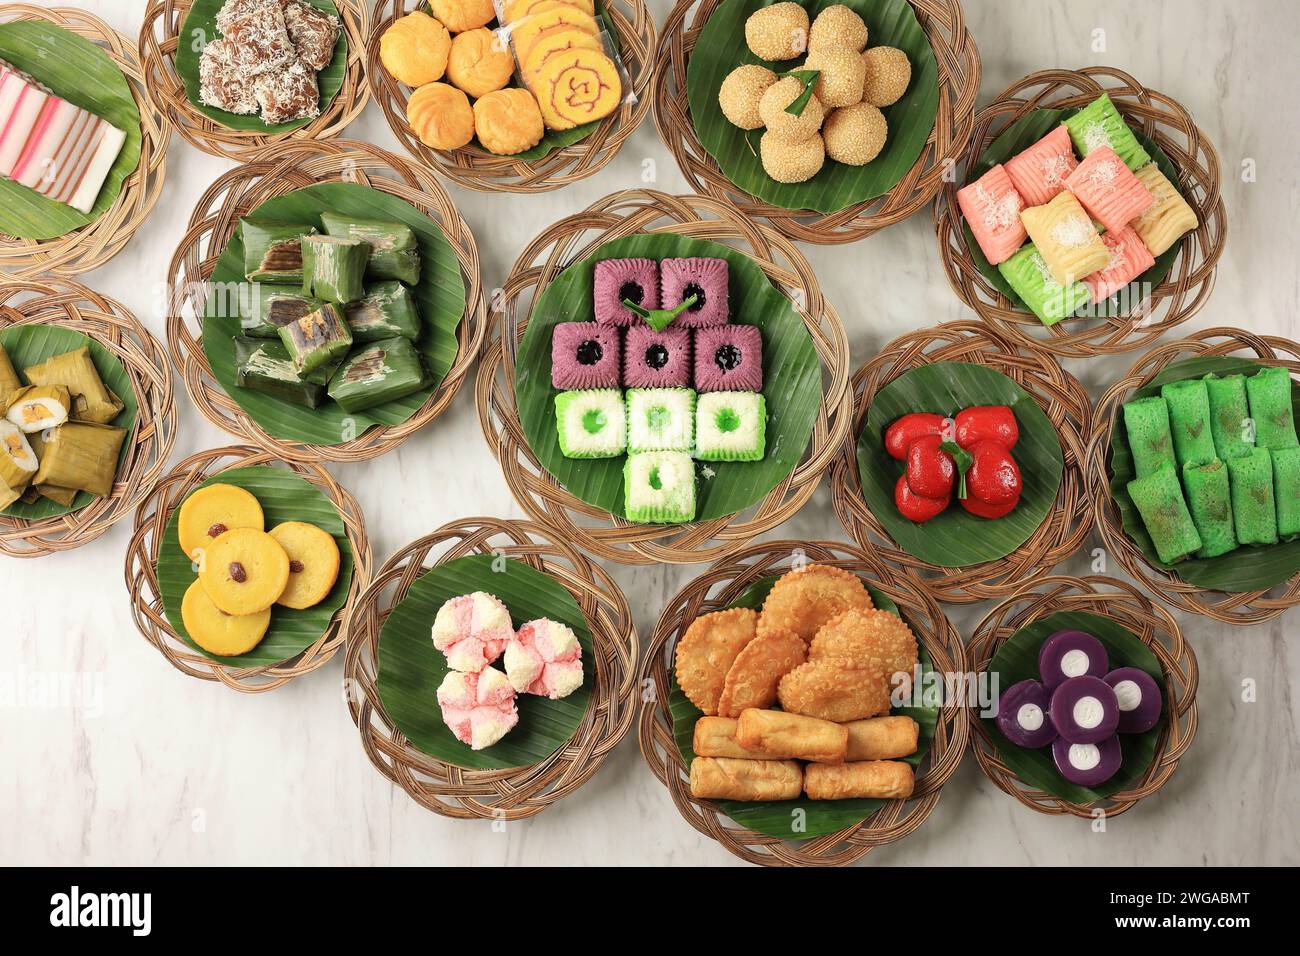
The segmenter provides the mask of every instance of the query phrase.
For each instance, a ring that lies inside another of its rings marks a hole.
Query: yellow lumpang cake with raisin
[[[242,528],[264,531],[264,514],[258,499],[243,488],[227,484],[212,484],[194,491],[181,505],[178,523],[178,533],[181,550],[192,559],[218,537],[233,529]]]
[[[292,520],[278,525],[268,533],[284,550],[289,560],[289,576],[285,588],[275,603],[285,607],[300,610],[315,606],[327,597],[338,578],[341,560],[339,549],[332,535],[317,526]]]
[[[260,643],[269,628],[271,617],[270,608],[249,615],[232,615],[220,610],[208,595],[200,581],[196,580],[190,586],[183,597],[181,615],[185,629],[197,645],[212,654],[223,656],[236,656],[250,651]]]
[[[216,538],[206,547],[200,566],[198,580],[217,608],[229,615],[250,615],[269,609],[284,593],[290,575],[290,561],[285,549],[270,535],[262,531],[245,528],[229,531]]]

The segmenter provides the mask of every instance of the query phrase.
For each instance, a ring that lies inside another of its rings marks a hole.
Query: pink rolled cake
[[[763,384],[762,339],[760,330],[755,326],[736,324],[695,330],[694,357],[694,381],[697,392],[732,391],[744,391],[761,392]]]
[[[1066,180],[1066,185],[1092,217],[1109,232],[1119,232],[1154,202],[1154,197],[1110,146],[1102,146],[1092,150]]]
[[[501,671],[489,667],[475,673],[448,672],[436,692],[444,723],[460,741],[467,744],[474,750],[481,750],[496,743],[518,723],[515,688]]]
[[[475,672],[482,670],[499,657],[514,634],[513,624],[508,609],[498,598],[485,592],[474,592],[449,599],[442,605],[436,615],[432,630],[432,637],[435,648],[444,653],[449,667],[456,671]]]
[[[547,619],[538,619],[524,624],[505,649],[504,663],[510,683],[517,692],[545,696],[551,699],[559,699],[567,696],[579,688],[583,681],[583,668],[580,644],[573,630],[563,624]]]
[[[613,259],[596,262],[594,270],[594,308],[596,321],[601,324],[625,327],[640,323],[641,319],[622,304],[626,299],[648,310],[658,309],[660,300],[659,279],[659,264],[653,259]]]
[[[959,190],[957,196],[961,210],[977,242],[990,264],[996,265],[1006,260],[1017,251],[1028,237],[1019,215],[1025,205],[1002,164],[997,164],[978,179]]]
[[[709,257],[667,258],[660,263],[660,300],[662,309],[673,309],[692,296],[696,298],[695,303],[673,321],[674,327],[697,328],[725,325],[728,321],[730,313],[729,292],[729,268],[725,259]]]
[[[1101,239],[1110,254],[1110,260],[1106,267],[1083,278],[1082,281],[1091,294],[1091,301],[1095,303],[1107,299],[1154,265],[1154,258],[1138,234],[1129,226],[1121,230],[1102,234]]]
[[[556,324],[552,334],[552,384],[556,389],[567,390],[618,388],[621,383],[621,348],[620,333],[617,327],[593,322],[585,323],[572,322]]]
[[[691,333],[689,329],[672,326],[658,333],[646,324],[630,326],[625,336],[623,368],[624,384],[630,388],[670,388],[689,387],[691,383]]]
[[[1064,125],[1059,125],[1031,146],[1012,157],[1004,165],[1013,186],[1027,206],[1045,205],[1065,188],[1065,180],[1078,165],[1068,130]]]

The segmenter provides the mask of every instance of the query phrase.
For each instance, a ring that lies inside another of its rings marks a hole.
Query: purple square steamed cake
[[[695,330],[694,355],[694,378],[696,390],[700,392],[725,391],[746,391],[761,392],[763,384],[762,355],[762,340],[760,331],[756,326],[742,325],[726,325]]]
[[[671,327],[658,333],[647,325],[636,325],[628,329],[625,337],[623,371],[625,385],[630,388],[689,387],[691,380],[691,333],[690,329]]]
[[[653,259],[612,259],[596,262],[594,273],[594,308],[596,321],[604,325],[627,327],[640,323],[642,319],[623,305],[625,298],[646,309],[658,309],[660,300],[659,287],[659,264]]]
[[[729,274],[727,261],[717,258],[698,257],[662,260],[660,267],[662,308],[673,309],[694,294],[698,300],[674,321],[674,325],[690,328],[699,328],[725,325],[729,319]]]
[[[573,390],[620,387],[621,375],[621,346],[619,330],[615,327],[601,325],[595,322],[579,323],[558,323],[554,328],[552,340],[552,385],[559,390]]]

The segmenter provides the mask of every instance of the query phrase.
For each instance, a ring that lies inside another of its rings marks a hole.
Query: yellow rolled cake
[[[551,56],[576,48],[584,48],[604,53],[602,39],[578,28],[568,27],[557,31],[548,32],[545,36],[537,38],[529,47],[527,57],[520,61],[523,74],[529,78],[538,71]]]
[[[554,33],[569,29],[578,29],[594,37],[599,35],[600,29],[596,19],[590,14],[573,6],[563,5],[538,13],[532,13],[518,22],[511,32],[511,38],[514,43],[516,55],[522,63],[526,61],[529,51],[534,43]]]
[[[576,48],[550,56],[530,79],[545,125],[551,129],[564,130],[604,118],[617,109],[622,97],[621,80],[615,63],[602,52],[586,49]]]
[[[575,7],[580,10],[594,16],[595,12],[594,0],[506,0],[503,22],[507,24],[512,24],[533,13],[541,13],[563,5]]]

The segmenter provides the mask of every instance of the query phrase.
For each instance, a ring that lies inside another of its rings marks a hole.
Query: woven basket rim
[[[850,411],[847,334],[832,305],[825,300],[811,265],[789,240],[767,226],[747,220],[728,203],[699,196],[673,196],[652,190],[627,190],[604,197],[586,210],[555,222],[523,249],[492,306],[498,315],[477,374],[477,404],[483,432],[516,500],[533,519],[551,525],[595,557],[626,564],[672,563],[687,564],[713,560],[790,518],[810,498],[845,437]],[[525,331],[534,289],[542,289],[563,270],[609,240],[641,232],[668,232],[719,241],[733,239],[748,245],[736,247],[767,272],[778,292],[782,283],[803,290],[804,302],[790,304],[804,319],[823,367],[823,402],[806,452],[794,470],[756,505],[736,515],[679,525],[645,525],[620,520],[571,494],[541,466],[525,440],[515,406],[513,352]],[[528,308],[518,301],[527,296]]]
[[[935,124],[919,158],[903,179],[884,195],[830,214],[784,209],[757,199],[731,183],[701,144],[691,121],[685,86],[687,62],[703,25],[722,0],[677,0],[662,29],[652,93],[656,128],[693,192],[734,203],[746,215],[762,219],[790,238],[817,244],[836,244],[857,241],[912,215],[929,203],[941,186],[948,167],[962,151],[972,131],[982,66],[976,42],[967,28],[959,0],[909,0],[939,62],[939,103]],[[692,8],[696,12],[688,27],[687,20]]]
[[[1008,87],[976,115],[972,134],[956,164],[964,173],[950,178],[935,197],[933,215],[943,269],[956,296],[992,326],[1014,339],[1031,342],[1063,358],[1122,353],[1146,346],[1199,311],[1210,296],[1227,235],[1226,212],[1220,192],[1220,162],[1213,144],[1181,104],[1161,92],[1143,86],[1128,73],[1114,67],[1092,66],[1076,70],[1049,69],[1035,72]],[[965,174],[996,136],[1013,122],[1032,110],[1084,105],[1103,92],[1108,92],[1121,114],[1160,146],[1180,173],[1180,189],[1200,220],[1196,230],[1179,240],[1184,246],[1167,277],[1152,290],[1149,308],[1114,319],[1095,317],[1068,318],[1046,328],[1031,311],[1015,309],[977,270],[965,242],[957,191],[964,185]]]
[[[391,130],[413,160],[468,189],[531,194],[556,189],[590,176],[608,165],[650,110],[648,91],[655,66],[656,26],[645,0],[604,0],[605,8],[618,35],[621,59],[630,76],[633,99],[625,102],[587,137],[572,145],[554,150],[541,159],[527,160],[494,155],[472,145],[455,150],[434,150],[422,144],[406,124],[407,89],[389,76],[379,59],[379,41],[384,30],[406,10],[408,0],[374,0],[367,46],[367,81],[370,94],[379,106]]]
[[[231,159],[242,160],[281,145],[287,140],[328,139],[339,136],[348,125],[363,112],[371,93],[363,78],[363,52],[368,23],[364,0],[332,0],[338,10],[347,44],[347,59],[343,83],[333,101],[310,123],[295,130],[273,134],[229,128],[203,114],[189,101],[184,84],[175,67],[175,53],[180,41],[179,32],[192,6],[192,0],[150,0],[144,14],[138,41],[139,58],[144,68],[149,97],[157,109],[186,141],[202,152]]]
[[[1163,606],[1140,593],[1133,585],[1102,575],[1083,577],[1051,576],[998,604],[976,626],[968,647],[972,672],[983,675],[997,650],[1021,628],[1056,611],[1090,609],[1101,616],[1115,619],[1134,634],[1160,660],[1165,694],[1165,726],[1160,735],[1155,758],[1138,785],[1095,803],[1079,804],[1033,788],[1001,761],[979,715],[979,705],[970,706],[970,746],[982,771],[997,787],[1034,811],[1093,819],[1103,812],[1106,817],[1117,816],[1156,792],[1169,780],[1195,736],[1198,720],[1195,700],[1198,684],[1198,663],[1192,646],[1185,640],[1176,620]]]
[[[931,595],[909,573],[899,571],[876,554],[842,542],[777,540],[752,543],[713,564],[666,602],[645,651],[641,684],[653,690],[642,706],[637,735],[642,755],[657,779],[667,787],[678,810],[690,825],[745,861],[765,865],[825,866],[852,863],[874,848],[903,838],[922,824],[937,804],[941,789],[963,759],[969,730],[967,709],[959,699],[945,700],[932,743],[917,774],[915,791],[908,800],[893,800],[857,825],[826,836],[798,842],[782,841],[733,824],[712,802],[690,796],[688,771],[678,751],[669,710],[669,662],[678,637],[693,618],[726,605],[758,578],[789,570],[792,557],[847,568],[890,595],[941,673],[965,673],[967,666],[963,641]],[[923,618],[929,626],[917,626]]]
[[[149,493],[165,466],[176,437],[177,415],[165,349],[122,304],[69,279],[50,277],[44,279],[6,280],[0,284],[0,331],[12,327],[35,325],[60,326],[87,336],[113,355],[126,371],[137,406],[136,420],[122,464],[118,468],[111,494],[69,514],[35,521],[0,516],[0,552],[13,557],[34,558],[74,549],[95,540],[132,512]],[[14,297],[26,298],[12,305]]]
[[[220,176],[199,199],[169,265],[167,339],[172,361],[199,411],[213,424],[239,440],[247,441],[289,460],[352,462],[372,459],[398,447],[446,411],[467,378],[484,339],[487,323],[479,255],[472,232],[443,187],[432,174],[383,149],[356,141],[289,140],[272,154],[250,161]],[[214,249],[224,249],[238,225],[239,218],[264,200],[319,182],[354,182],[394,195],[428,215],[442,231],[458,258],[466,293],[466,309],[457,330],[459,349],[454,363],[424,405],[400,426],[373,426],[350,440],[332,446],[272,438],[228,395],[214,377],[194,325],[202,313],[206,286],[218,259]]]
[[[0,234],[0,265],[6,281],[18,281],[51,274],[71,277],[101,267],[124,248],[155,207],[161,195],[166,173],[166,153],[171,129],[164,115],[153,109],[134,45],[100,18],[73,7],[43,7],[23,2],[0,6],[0,20],[6,23],[22,20],[46,20],[96,44],[121,69],[141,117],[141,149],[138,167],[125,179],[116,202],[92,223],[53,239],[25,240]]]
[[[401,548],[384,562],[368,587],[349,610],[345,625],[347,650],[344,666],[347,705],[367,756],[378,771],[406,791],[418,804],[440,815],[458,819],[519,820],[534,816],[588,782],[631,728],[639,689],[638,641],[626,598],[611,577],[576,548],[539,523],[470,516],[447,524]],[[589,625],[595,651],[583,666],[595,668],[595,690],[580,727],[569,741],[544,761],[522,767],[493,770],[464,769],[423,753],[407,740],[385,712],[377,687],[378,644],[386,617],[425,570],[466,554],[492,554],[520,560],[549,575],[575,598]],[[441,552],[426,566],[433,550]]]
[[[854,422],[834,466],[831,479],[832,503],[843,530],[864,549],[875,549],[917,577],[921,586],[940,602],[964,604],[1008,595],[1051,573],[1052,569],[1084,544],[1090,531],[1089,504],[1085,491],[1086,430],[1091,417],[1091,404],[1083,385],[1060,365],[1052,355],[1028,342],[1010,340],[978,320],[964,320],[913,330],[892,341],[859,368],[853,377]],[[913,556],[895,543],[884,526],[872,513],[864,497],[857,463],[857,442],[872,401],[879,389],[911,369],[937,361],[965,361],[986,365],[1011,378],[1034,398],[1056,427],[1064,458],[1062,480],[1052,512],[1026,542],[1003,558],[955,569],[936,566]],[[936,351],[924,351],[932,345],[940,346]]]
[[[232,445],[201,451],[178,463],[139,505],[125,559],[125,583],[131,598],[133,620],[142,636],[161,653],[164,659],[184,675],[222,684],[244,694],[269,692],[326,664],[345,643],[345,615],[370,580],[372,555],[363,514],[355,496],[339,484],[320,463],[281,460],[267,450],[245,445]],[[202,481],[233,469],[253,466],[281,466],[311,483],[328,498],[341,517],[353,557],[353,574],[346,600],[319,639],[302,652],[277,664],[240,669],[214,660],[186,645],[170,624],[164,611],[156,566],[167,522],[189,493]]]
[[[1202,355],[1229,355],[1242,352],[1266,365],[1283,365],[1293,373],[1300,373],[1300,343],[1277,336],[1259,336],[1241,329],[1217,327],[1197,331],[1182,339],[1170,341],[1153,348],[1135,360],[1128,372],[1107,389],[1094,408],[1089,439],[1086,472],[1095,525],[1109,554],[1144,588],[1172,607],[1229,624],[1250,625],[1275,619],[1289,608],[1300,605],[1300,572],[1269,590],[1232,593],[1213,591],[1186,582],[1172,572],[1152,565],[1125,532],[1117,506],[1110,493],[1110,438],[1124,399],[1173,362]]]

